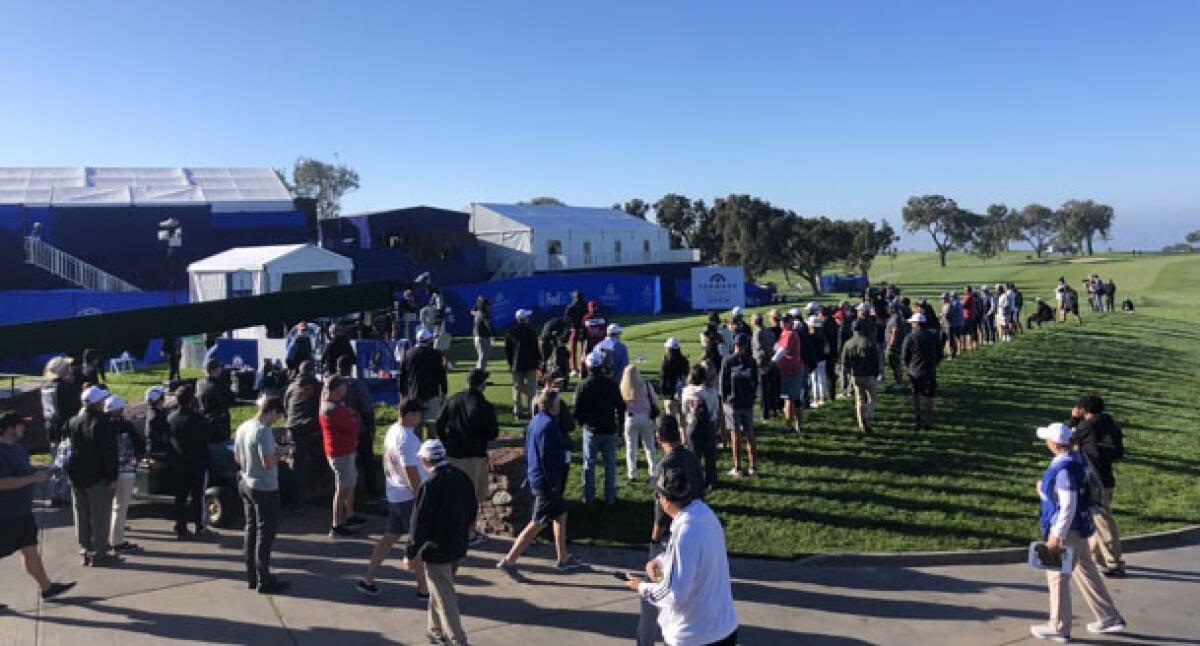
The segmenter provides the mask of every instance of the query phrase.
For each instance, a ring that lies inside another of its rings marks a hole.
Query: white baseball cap
[[[100,403],[109,397],[108,391],[98,386],[90,386],[81,392],[81,403],[88,405],[92,405]]]
[[[802,312],[800,308],[791,308],[786,314],[794,318],[798,318],[802,316]]]
[[[619,324],[614,323],[607,326],[607,333],[609,336],[618,335],[622,334],[623,330]]]
[[[514,315],[516,319],[520,319],[529,318],[532,316],[532,311],[527,309],[522,308],[517,310]]]
[[[814,327],[818,327],[822,325],[820,317],[814,315],[809,317],[807,321],[807,325]]]
[[[434,334],[427,329],[421,327],[416,333],[416,337],[419,342],[426,342],[433,339]]]
[[[437,439],[430,439],[422,443],[418,450],[418,456],[422,457],[432,463],[440,463],[446,459],[446,450],[442,442]]]
[[[926,318],[924,314],[920,312],[914,312],[910,317],[907,322],[914,323],[926,323]]]
[[[731,311],[732,316],[741,316],[743,313],[743,309],[739,306],[734,306]]]
[[[680,340],[675,337],[670,337],[664,342],[664,347],[670,349],[676,349],[680,348]]]
[[[1069,445],[1071,442],[1070,438],[1073,432],[1072,428],[1065,424],[1056,422],[1043,427],[1039,427],[1036,431],[1036,435],[1039,439],[1048,440],[1060,445]]]
[[[113,395],[106,399],[104,405],[104,412],[115,412],[123,410],[125,406],[125,402],[123,398],[117,395]]]
[[[585,360],[587,366],[592,368],[599,367],[603,363],[603,359],[602,355],[596,352],[588,354]]]
[[[813,312],[819,310],[819,305],[815,302],[811,302],[806,306],[807,312]]]
[[[144,398],[147,403],[154,403],[160,401],[166,394],[166,389],[161,386],[154,386],[146,390]]]

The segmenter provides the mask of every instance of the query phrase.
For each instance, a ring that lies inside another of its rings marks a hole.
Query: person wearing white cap
[[[913,407],[916,428],[931,428],[933,424],[933,401],[936,391],[936,368],[942,357],[942,344],[937,332],[927,328],[925,314],[917,311],[908,319],[913,328],[903,343],[901,349],[901,359],[905,366],[912,387]]]
[[[416,331],[417,346],[407,352],[402,360],[398,376],[399,395],[405,399],[416,399],[422,402],[425,412],[421,426],[427,431],[440,415],[442,404],[448,392],[448,380],[444,363],[436,350],[432,347],[433,333],[423,328]],[[418,429],[418,436],[423,432]]]
[[[1087,625],[1088,632],[1101,634],[1118,633],[1125,630],[1125,622],[1117,609],[1091,554],[1087,539],[1095,532],[1090,510],[1093,504],[1087,483],[1086,462],[1081,454],[1072,447],[1073,428],[1061,423],[1053,423],[1036,430],[1036,437],[1044,442],[1054,458],[1035,487],[1041,501],[1040,522],[1041,533],[1047,549],[1054,551],[1070,548],[1073,553],[1072,573],[1067,574],[1055,569],[1046,570],[1050,598],[1048,623],[1032,626],[1030,632],[1035,637],[1060,643],[1069,642],[1072,617],[1070,581],[1073,577],[1097,621]]]
[[[817,408],[827,403],[827,374],[826,363],[832,352],[828,342],[822,329],[823,323],[822,319],[814,313],[807,318],[808,333],[813,340],[817,356],[815,365],[809,373],[809,379],[812,396],[811,408]]]
[[[515,314],[516,324],[507,331],[505,339],[505,355],[512,376],[513,392],[513,418],[521,418],[531,411],[537,388],[537,369],[541,362],[540,343],[537,333],[530,322],[532,312],[527,309],[518,309]],[[523,396],[529,408],[522,406]]]
[[[620,339],[624,331],[619,324],[613,323],[607,326],[607,338],[596,346],[593,351],[608,355],[611,366],[613,379],[618,381],[624,373],[625,367],[629,365],[629,354],[627,346]]]
[[[682,419],[681,395],[687,383],[690,366],[688,359],[682,353],[680,340],[675,337],[669,337],[664,344],[664,355],[660,368],[659,394],[662,398],[666,414]]]
[[[460,617],[454,582],[454,574],[468,550],[469,537],[475,522],[478,506],[473,484],[467,474],[449,463],[444,446],[440,440],[432,439],[424,442],[416,453],[428,475],[418,486],[403,568],[412,572],[417,562],[424,565],[429,595],[426,636],[430,643],[464,645],[468,642]]]
[[[133,491],[137,467],[145,453],[145,442],[142,436],[124,416],[125,402],[122,397],[114,395],[105,400],[104,409],[112,425],[117,445],[118,471],[112,507],[112,516],[109,543],[114,553],[138,551],[138,546],[126,541],[124,532],[127,513]]]
[[[104,412],[104,402],[110,394],[100,386],[91,386],[82,391],[81,399],[84,409],[68,423],[68,433],[71,446],[71,458],[66,468],[71,481],[76,534],[84,564],[99,567],[115,563],[117,559],[110,555],[109,539],[115,482],[118,474],[117,444],[112,424]]]

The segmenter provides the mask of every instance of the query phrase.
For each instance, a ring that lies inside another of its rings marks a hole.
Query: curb
[[[810,567],[918,567],[1017,564],[1026,562],[1028,547],[983,550],[919,552],[903,553],[836,553],[815,555],[794,561],[795,565]],[[1171,548],[1200,542],[1200,524],[1178,529],[1153,533],[1122,539],[1122,552],[1127,553]]]

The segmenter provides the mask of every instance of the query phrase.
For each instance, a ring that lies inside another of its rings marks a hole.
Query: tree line
[[[927,232],[938,253],[941,266],[945,267],[947,252],[961,250],[985,260],[1008,250],[1010,243],[1020,240],[1030,244],[1039,259],[1049,244],[1059,244],[1092,255],[1094,239],[1108,240],[1115,212],[1112,207],[1089,200],[1069,200],[1056,210],[1034,202],[1018,210],[1002,204],[990,204],[985,213],[979,214],[960,208],[954,200],[941,195],[912,196],[902,210],[904,226],[909,233]]]

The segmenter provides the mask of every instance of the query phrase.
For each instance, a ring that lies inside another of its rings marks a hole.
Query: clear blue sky
[[[653,200],[670,191],[706,198],[744,191],[807,215],[898,220],[901,206],[909,195],[937,191],[979,211],[992,201],[1057,205],[1069,198],[1095,198],[1117,209],[1116,247],[1157,247],[1200,225],[1200,2],[689,2],[685,3],[540,1],[434,2],[26,2],[7,5],[0,56],[6,92],[0,112],[0,165],[289,165],[300,155],[340,159],[360,170],[363,188],[344,202],[347,211],[425,204],[458,208],[471,201],[512,201],[548,194],[578,205],[604,205],[631,197]]]

